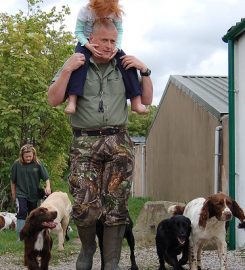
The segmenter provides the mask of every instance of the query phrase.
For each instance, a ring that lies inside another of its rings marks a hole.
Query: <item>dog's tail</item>
[[[245,229],[245,221],[242,221],[242,222],[238,224],[238,228],[241,229]]]
[[[174,215],[183,215],[183,214],[185,207],[186,206],[175,205],[171,205],[168,209],[168,213]]]
[[[68,225],[66,229],[66,232],[65,237],[66,241],[69,241],[70,240],[69,233],[73,231],[72,227],[69,225]]]

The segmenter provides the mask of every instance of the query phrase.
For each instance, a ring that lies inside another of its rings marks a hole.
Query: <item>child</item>
[[[46,169],[42,163],[38,160],[36,150],[31,144],[27,144],[22,146],[19,153],[19,157],[13,164],[11,170],[11,189],[12,199],[16,202],[17,210],[17,224],[16,229],[18,237],[20,231],[23,227],[25,223],[25,219],[30,212],[38,206],[39,197],[38,188],[39,190],[40,179],[46,182],[45,194],[47,195],[51,194],[51,190],[49,177]]]
[[[96,50],[96,44],[92,44],[87,41],[92,31],[93,24],[96,19],[103,18],[112,19],[118,31],[118,35],[116,47],[111,58],[115,56],[119,70],[121,71],[126,90],[126,97],[131,99],[131,110],[143,115],[150,111],[141,103],[141,87],[138,78],[137,72],[135,68],[130,68],[126,71],[122,66],[120,57],[126,54],[121,49],[121,43],[123,30],[122,27],[122,16],[123,12],[119,5],[119,0],[90,0],[88,5],[80,9],[77,20],[75,34],[79,41],[76,47],[76,51],[84,54],[86,59],[85,64],[73,72],[70,78],[67,89],[66,95],[69,96],[68,100],[68,104],[65,110],[66,113],[71,114],[75,113],[76,107],[77,96],[82,96],[82,93],[85,81],[89,63],[89,59],[93,53],[99,57],[100,52]],[[100,111],[103,111],[103,108],[99,108]]]

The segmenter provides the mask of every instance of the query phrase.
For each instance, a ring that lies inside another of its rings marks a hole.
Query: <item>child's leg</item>
[[[76,106],[77,96],[75,95],[70,95],[68,98],[68,103],[65,109],[65,113],[70,114],[74,114],[76,110]]]
[[[145,114],[149,113],[149,109],[145,108],[147,107],[141,103],[141,96],[138,96],[134,97],[130,99],[131,103],[131,110],[138,113],[139,114]]]
[[[80,46],[82,45],[78,42],[77,46],[76,44],[75,52],[84,54],[85,58],[85,63],[77,69],[73,71],[69,80],[67,88],[67,95],[73,95],[82,96],[83,92],[83,88],[85,83],[87,73],[89,65],[89,60],[91,56],[91,52],[84,46]]]
[[[82,96],[83,94],[83,89],[85,82],[88,69],[89,65],[89,60],[91,56],[91,52],[85,47],[83,46],[78,42],[77,46],[76,47],[75,52],[78,52],[84,54],[85,58],[85,63],[76,70],[73,71],[69,80],[68,85],[66,91],[66,97],[68,97],[72,95],[75,96]],[[65,110],[67,114],[68,112],[69,114],[69,110],[74,111],[73,114],[75,109],[75,108],[70,101],[69,102]],[[74,102],[74,99],[72,99],[71,102]],[[69,105],[70,109],[68,109]]]
[[[115,59],[116,57],[118,67],[122,75],[126,91],[126,95],[127,99],[130,98],[131,102],[131,107],[132,111],[134,111],[140,114],[144,114],[149,112],[149,111],[141,102],[141,87],[138,76],[136,68],[130,68],[127,70],[124,69],[121,63],[121,61],[120,57],[126,54],[121,50],[116,54]]]
[[[25,224],[25,220],[28,214],[28,210],[27,201],[25,198],[18,198],[18,197],[16,198],[17,216],[16,214],[17,219],[16,230],[17,236],[17,240],[19,240],[20,236],[20,232],[24,226]]]

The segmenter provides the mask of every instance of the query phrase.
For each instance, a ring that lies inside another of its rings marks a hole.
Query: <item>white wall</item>
[[[236,175],[235,179],[236,183],[236,200],[241,207],[245,210],[245,32],[238,40],[235,44],[235,90],[238,91],[235,95],[235,131],[235,141],[236,147],[235,151],[236,155],[236,165],[235,169]],[[245,234],[244,230],[240,230],[236,229],[236,243],[238,248],[245,246]]]

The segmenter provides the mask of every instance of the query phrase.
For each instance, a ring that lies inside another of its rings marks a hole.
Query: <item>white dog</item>
[[[201,253],[204,245],[210,242],[216,243],[218,250],[218,255],[220,263],[220,270],[227,270],[227,254],[226,231],[226,222],[230,220],[234,217],[238,218],[241,222],[238,228],[244,228],[245,224],[245,215],[243,209],[239,206],[237,202],[227,195],[221,192],[209,196],[206,198],[196,198],[191,201],[185,206],[181,206],[173,205],[169,207],[168,212],[174,214],[182,214],[191,220],[192,230],[190,237],[190,244],[189,261],[191,270],[197,270],[201,269]]]
[[[13,231],[16,227],[16,223],[17,219],[16,217],[16,213],[2,212],[0,212],[0,231],[6,229],[13,229]]]
[[[71,202],[67,194],[67,193],[62,192],[58,191],[60,192],[54,192],[49,195],[41,204],[40,207],[44,207],[48,209],[50,211],[57,211],[57,217],[54,222],[58,223],[57,224],[55,228],[51,230],[57,233],[58,239],[58,250],[60,251],[64,250],[64,241],[69,223],[70,217],[70,213],[72,208],[71,206]]]

